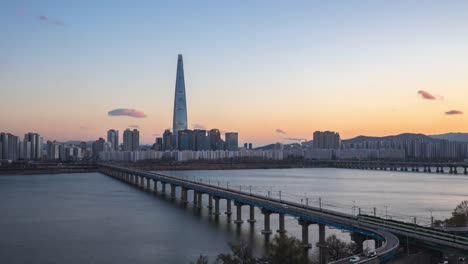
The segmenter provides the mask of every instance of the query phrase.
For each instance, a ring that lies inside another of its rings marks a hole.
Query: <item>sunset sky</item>
[[[177,56],[183,53],[187,96],[188,120],[191,127],[218,128],[223,131],[239,131],[239,143],[252,142],[257,145],[275,142],[291,142],[287,138],[311,138],[314,130],[335,130],[347,139],[361,134],[376,136],[406,132],[433,134],[449,132],[468,132],[468,1],[270,1],[37,1],[3,0],[0,4],[0,131],[21,135],[29,131],[40,133],[47,140],[95,140],[111,128],[122,131],[128,127],[139,127],[142,143],[152,143],[156,135],[171,127]]]

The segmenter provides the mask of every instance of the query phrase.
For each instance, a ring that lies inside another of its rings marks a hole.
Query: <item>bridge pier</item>
[[[203,193],[199,192],[197,192],[197,202],[196,207],[199,209],[203,208],[202,207],[202,197]]]
[[[147,182],[146,183],[146,190],[149,191],[150,191],[150,178],[146,178]]]
[[[356,245],[355,254],[361,254],[359,253],[363,252],[363,242],[367,239],[364,236],[358,233],[352,233],[351,236],[351,240],[353,240],[354,241]]]
[[[319,249],[319,262],[320,264],[324,264],[328,263],[328,253],[325,236],[325,225],[323,224],[319,224],[319,241],[316,245]]]
[[[270,211],[266,210],[262,208],[261,212],[264,214],[264,228],[261,232],[262,234],[266,234],[267,235],[272,233],[272,230],[270,228],[270,215],[273,213]]]
[[[212,204],[213,196],[214,195],[210,194],[208,196],[208,204],[207,208],[211,210],[213,207],[213,202]]]
[[[215,196],[213,198],[215,202],[215,210],[214,214],[217,218],[220,214],[219,204],[220,198],[216,196]]]
[[[453,169],[450,165],[450,168],[449,173],[452,174],[453,174]]]
[[[145,177],[141,176],[140,178],[139,185],[138,187],[142,188],[143,190],[144,188],[145,182],[144,184]]]
[[[467,167],[464,167],[464,174],[467,175],[468,175],[468,171]]]
[[[239,202],[236,202],[234,203],[236,207],[236,220],[233,222],[239,225],[243,223],[244,221],[242,219],[242,206],[243,204]]]
[[[187,190],[188,192],[187,188],[183,187],[181,187],[182,191],[181,189],[181,200],[185,203],[189,202],[187,200]]]
[[[457,167],[454,167],[453,172],[453,174],[458,174]]]
[[[197,204],[198,200],[198,195],[197,191],[193,190],[193,204]]]
[[[246,221],[252,224],[256,222],[255,217],[255,207],[253,205],[249,205],[249,219]]]
[[[154,185],[153,190],[154,193],[157,193],[157,180],[153,180]]]
[[[176,185],[172,184],[171,185],[171,190],[170,195],[171,199],[175,199],[176,197]]]
[[[229,217],[228,218],[232,215],[231,206],[231,201],[230,199],[226,199],[226,210],[225,214]]]
[[[164,196],[166,193],[166,183],[165,182],[161,182],[162,188],[162,189],[161,191]]]
[[[276,231],[281,235],[283,234],[286,233],[285,226],[285,217],[284,213],[279,213],[279,229]]]
[[[302,242],[301,247],[302,247],[307,250],[308,249],[309,249],[312,247],[310,243],[309,242],[309,232],[308,228],[311,223],[312,225],[312,223],[306,220],[299,218],[299,220],[298,221],[302,228]]]

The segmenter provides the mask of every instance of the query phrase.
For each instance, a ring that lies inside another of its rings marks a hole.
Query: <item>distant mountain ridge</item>
[[[376,137],[364,136],[361,135],[354,138],[343,140],[341,141],[344,143],[358,143],[368,141],[399,141],[416,140],[433,141],[437,141],[438,139],[422,134],[407,133],[403,133],[403,134],[380,137]]]
[[[449,133],[434,135],[430,135],[430,137],[437,139],[442,139],[452,141],[464,142],[468,142],[468,133],[464,133],[459,132],[455,133]]]

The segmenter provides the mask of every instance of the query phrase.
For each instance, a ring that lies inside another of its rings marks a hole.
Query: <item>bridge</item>
[[[411,172],[428,172],[456,174],[462,173],[468,176],[468,163],[464,162],[452,163],[445,163],[423,162],[405,162],[383,161],[351,161],[341,160],[339,161],[314,161],[310,163],[315,164],[321,164],[325,166],[337,168],[360,169],[367,170],[381,170]]]
[[[326,226],[348,231],[352,233],[351,237],[356,243],[358,252],[363,252],[363,242],[368,238],[374,239],[377,247],[376,251],[379,262],[385,262],[391,259],[397,252],[401,246],[400,240],[404,244],[413,244],[426,247],[437,251],[454,253],[463,256],[468,256],[468,238],[447,233],[440,230],[364,215],[352,215],[321,208],[263,196],[198,182],[178,178],[157,173],[128,168],[102,163],[98,163],[100,172],[148,191],[168,193],[172,199],[176,199],[176,188],[180,188],[180,198],[183,202],[188,203],[188,193],[192,190],[194,206],[202,208],[202,195],[208,195],[208,207],[216,218],[220,215],[220,200],[226,200],[226,215],[231,218],[232,212],[232,202],[236,208],[235,224],[241,225],[243,223],[241,206],[249,206],[249,217],[247,221],[251,224],[255,224],[255,207],[260,208],[264,218],[264,227],[261,232],[266,235],[272,234],[270,223],[271,214],[278,214],[279,220],[279,227],[277,231],[280,235],[285,233],[285,215],[293,216],[298,219],[298,223],[302,229],[302,248],[307,249],[312,247],[309,241],[309,225],[316,224],[319,228],[319,240],[318,244],[320,263],[328,263],[325,239],[325,230]]]

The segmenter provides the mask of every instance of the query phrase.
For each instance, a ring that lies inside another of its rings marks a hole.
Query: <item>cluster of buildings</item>
[[[22,160],[35,160],[42,159],[42,145],[43,138],[39,134],[30,132],[24,135],[23,140],[18,136],[16,136],[10,133],[5,133],[1,132],[0,135],[0,160],[9,160],[13,161]]]

